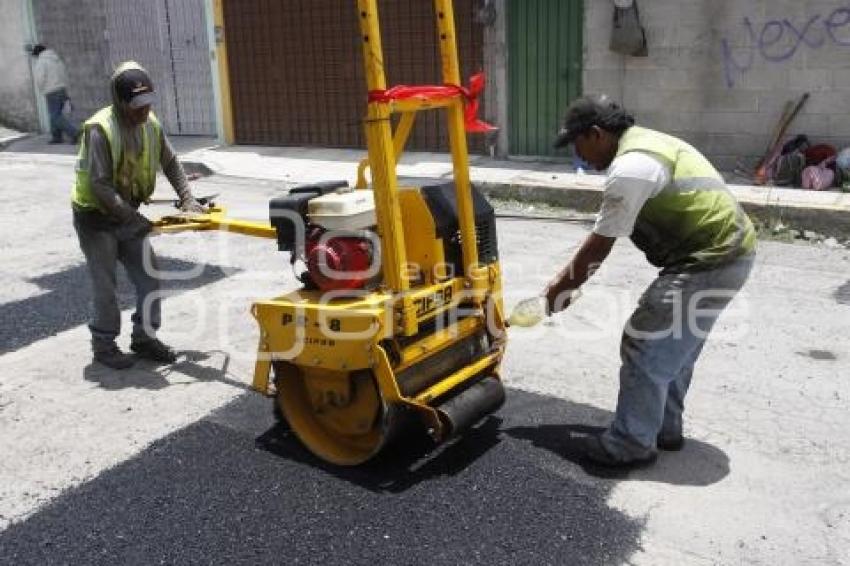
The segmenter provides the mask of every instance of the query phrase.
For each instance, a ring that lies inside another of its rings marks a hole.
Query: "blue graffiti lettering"
[[[822,32],[817,28],[812,27],[814,23],[821,19],[821,15],[817,15],[810,18],[800,31],[787,19],[782,21],[797,39],[795,46],[799,46],[801,43],[805,43],[809,48],[818,49],[824,45],[825,39]],[[809,36],[816,33],[814,41]]]
[[[727,38],[721,38],[721,49],[726,83],[728,88],[733,88],[736,78],[744,75],[752,68],[758,55],[766,61],[775,63],[787,61],[793,57],[802,46],[816,50],[827,44],[827,36],[831,42],[840,46],[850,46],[850,34],[841,34],[842,29],[850,25],[850,7],[836,8],[825,20],[820,14],[811,16],[800,28],[788,19],[766,21],[757,33],[756,28],[748,16],[743,19],[742,24],[747,31],[748,41],[744,49],[747,57],[737,57]]]
[[[789,59],[796,52],[797,44],[793,44],[785,51],[781,51],[773,54],[770,50],[773,46],[779,44],[784,37],[785,27],[783,22],[775,21],[769,21],[763,27],[759,39],[759,49],[761,56],[770,61],[781,61]],[[771,35],[770,31],[776,32]]]
[[[850,8],[839,8],[832,13],[825,23],[825,28],[827,33],[833,42],[839,45],[846,46],[850,46],[850,38],[844,39],[837,37],[835,33],[838,30],[850,24]]]

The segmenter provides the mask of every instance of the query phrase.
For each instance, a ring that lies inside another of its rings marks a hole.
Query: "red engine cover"
[[[326,291],[362,289],[369,279],[367,271],[370,269],[372,261],[372,244],[369,239],[353,236],[331,237],[321,240],[325,231],[320,228],[314,228],[308,232],[305,245],[307,271],[310,277],[320,290]]]

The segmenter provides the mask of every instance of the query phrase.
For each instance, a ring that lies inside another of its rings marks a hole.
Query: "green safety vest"
[[[162,135],[161,126],[155,115],[151,112],[146,123],[142,125],[142,148],[138,156],[129,156],[123,151],[120,125],[111,105],[97,112],[82,125],[86,134],[93,126],[100,126],[109,143],[112,161],[112,182],[125,200],[141,203],[147,201],[155,189],[156,175],[160,160]],[[77,208],[85,210],[97,209],[105,212],[98,204],[92,192],[90,177],[87,135],[83,135],[76,163],[76,180],[72,190],[72,201]]]
[[[648,153],[664,162],[672,172],[672,180],[657,195],[647,200],[639,213],[631,239],[638,248],[644,252],[649,262],[668,271],[705,269],[724,263],[754,251],[756,246],[756,232],[750,219],[727,188],[724,180],[707,159],[688,143],[669,135],[634,125],[624,132],[619,141],[617,156],[636,151]]]

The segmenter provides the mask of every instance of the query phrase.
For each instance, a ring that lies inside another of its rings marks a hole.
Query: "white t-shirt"
[[[638,214],[647,200],[656,195],[670,182],[672,175],[670,167],[658,158],[640,151],[631,151],[614,159],[608,169],[603,200],[593,232],[599,235],[609,237],[618,237],[631,236]]]

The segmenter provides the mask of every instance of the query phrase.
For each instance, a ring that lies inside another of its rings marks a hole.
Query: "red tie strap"
[[[458,85],[421,85],[417,86],[403,85],[397,85],[386,90],[380,90],[370,91],[368,95],[368,102],[382,102],[387,103],[397,100],[414,98],[423,101],[449,98],[461,95],[464,99],[464,113],[465,131],[472,133],[484,133],[499,129],[481,120],[477,116],[480,103],[478,97],[485,87],[485,73],[479,73],[470,77],[469,86],[465,87]]]

